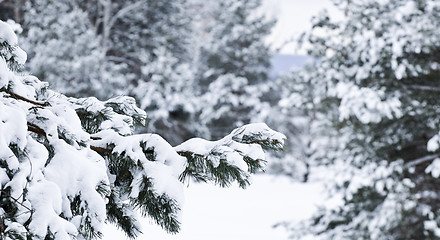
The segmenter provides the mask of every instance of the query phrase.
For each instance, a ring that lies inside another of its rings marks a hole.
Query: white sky
[[[263,0],[263,8],[270,17],[277,19],[277,23],[267,41],[272,44],[273,49],[280,49],[280,52],[286,54],[304,54],[300,52],[297,52],[293,43],[283,46],[288,41],[296,37],[302,32],[310,28],[311,26],[310,21],[312,17],[320,12],[321,10],[326,9],[329,11],[330,15],[338,18],[341,15],[331,2],[331,0]]]

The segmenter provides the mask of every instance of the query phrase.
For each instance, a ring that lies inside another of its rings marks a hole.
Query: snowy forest
[[[204,182],[226,188],[235,185],[245,189],[252,184],[252,178],[264,174],[287,177],[303,184],[317,183],[323,186],[322,203],[313,215],[299,221],[280,219],[272,226],[288,233],[290,239],[440,239],[440,116],[440,101],[435,100],[440,91],[440,0],[331,0],[344,17],[336,20],[325,9],[311,19],[311,28],[293,40],[307,55],[305,62],[283,74],[273,74],[276,52],[266,40],[277,21],[266,16],[260,0],[225,0],[219,1],[183,0],[0,0],[0,239],[109,239],[102,234],[104,224],[113,224],[131,240],[144,234],[140,223],[146,217],[172,235],[181,230],[184,193],[189,183]]]

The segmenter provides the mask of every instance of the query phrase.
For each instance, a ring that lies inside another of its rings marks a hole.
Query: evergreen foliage
[[[129,64],[128,71],[133,74],[127,82],[128,89],[127,93],[137,99],[140,105],[148,114],[150,119],[149,130],[160,134],[173,144],[177,144],[193,136],[194,130],[191,125],[194,106],[192,100],[195,95],[195,88],[192,66],[192,53],[195,47],[193,42],[196,37],[193,33],[192,22],[187,1],[177,0],[166,1],[162,0],[136,0],[117,4],[116,9],[138,5],[139,7],[131,10],[129,14],[118,19],[110,37],[111,43],[109,53],[120,61]]]
[[[194,102],[197,86],[194,82],[193,57],[196,48],[193,31],[191,5],[186,1],[179,0],[165,1],[136,0],[124,1],[104,0],[82,1],[64,1],[39,0],[35,1],[27,1],[23,22],[25,46],[31,57],[29,67],[30,72],[47,81],[60,92],[69,96],[84,97],[92,95],[100,99],[106,99],[120,95],[128,95],[134,97],[141,107],[148,112],[150,121],[148,130],[162,135],[174,145],[194,136],[196,131],[193,125],[195,106]],[[42,64],[42,62],[52,62],[55,64]]]
[[[24,65],[25,55],[18,46],[17,39],[8,24],[0,21],[0,39],[5,50],[1,52],[0,69],[0,236],[5,239],[91,239],[100,237],[103,224],[107,221],[115,224],[132,239],[141,233],[137,212],[150,217],[168,232],[175,233],[179,230],[183,183],[188,177],[212,181],[222,186],[227,186],[236,180],[242,188],[248,185],[249,174],[264,168],[264,149],[280,150],[284,143],[285,136],[270,129],[264,124],[250,124],[237,129],[221,140],[214,142],[198,139],[191,139],[175,148],[157,134],[134,134],[136,124],[146,124],[146,113],[135,105],[135,100],[130,97],[117,97],[103,102],[95,98],[75,98],[50,90],[47,83],[27,74],[19,74],[8,66]]]
[[[265,16],[259,15],[257,11],[261,4],[261,0],[242,0],[238,1],[229,0],[220,2],[212,11],[212,25],[208,27],[208,33],[201,45],[198,61],[197,78],[205,104],[199,108],[200,112],[198,118],[202,125],[207,127],[207,138],[216,139],[221,137],[221,132],[230,131],[231,127],[235,127],[251,121],[253,113],[259,104],[261,95],[261,86],[268,81],[268,70],[270,66],[270,48],[265,44],[264,39],[270,32],[273,22],[267,20]]]
[[[343,204],[339,206],[327,206],[315,218],[304,224],[291,226],[294,233],[298,238],[305,234],[312,234],[318,239],[440,239],[439,228],[440,222],[437,197],[439,193],[438,182],[438,122],[438,93],[439,63],[438,58],[439,46],[440,6],[438,1],[388,0],[384,1],[371,0],[367,1],[335,1],[345,14],[345,19],[339,22],[332,21],[325,12],[314,19],[312,31],[304,35],[303,40],[311,44],[308,52],[320,62],[308,71],[315,72],[316,86],[323,85],[326,89],[325,99],[313,99],[318,104],[332,103],[328,115],[333,114],[333,109],[337,109],[338,119],[334,123],[340,130],[339,144],[345,147],[338,152],[329,150],[329,158],[336,156],[340,169],[334,178],[337,186],[343,196]]]
[[[28,53],[31,60],[27,66],[28,70],[40,78],[50,83],[52,87],[65,94],[72,96],[81,97],[93,95],[100,98],[109,96],[103,95],[112,89],[112,85],[109,79],[104,79],[104,75],[100,74],[99,70],[102,63],[105,59],[100,45],[99,38],[93,30],[94,29],[89,20],[87,12],[78,7],[74,2],[70,1],[37,0],[35,1],[27,1],[24,18],[23,47]]]
[[[320,63],[316,61],[310,62],[303,69],[294,69],[288,74],[282,76],[273,83],[275,89],[271,90],[274,95],[278,93],[280,97],[271,108],[270,112],[263,118],[265,122],[278,126],[288,137],[287,146],[287,150],[280,155],[278,154],[271,160],[270,171],[279,174],[284,174],[305,182],[309,181],[309,175],[318,165],[330,167],[338,158],[345,158],[340,151],[344,142],[345,133],[332,124],[338,121],[338,110],[336,104],[338,100],[329,95],[327,86],[321,82],[326,73],[318,68]]]
[[[25,20],[16,19],[23,27],[24,49],[31,55],[27,69],[38,77],[47,81],[60,92],[68,96],[79,97],[94,96],[101,100],[120,95],[128,95],[134,97],[142,109],[148,112],[150,122],[148,131],[158,133],[174,145],[197,135],[201,135],[210,139],[218,139],[234,128],[250,122],[260,99],[260,84],[264,84],[267,79],[270,57],[269,47],[264,43],[264,38],[268,35],[273,24],[257,13],[261,0],[221,1],[223,2],[173,0],[169,1],[132,0],[126,1],[103,0],[83,1],[23,0],[26,7],[15,8]],[[205,104],[201,105],[199,99],[204,99]],[[217,88],[226,90],[218,93]]]
[[[208,41],[202,46],[200,56],[201,67],[199,75],[200,83],[206,87],[222,75],[230,74],[236,77],[242,77],[248,80],[250,84],[255,84],[267,80],[267,71],[270,66],[270,52],[267,45],[264,42],[264,37],[268,35],[273,24],[271,21],[267,21],[263,15],[260,16],[256,11],[261,4],[261,0],[251,0],[229,1],[221,1],[216,8],[212,11],[214,22],[209,30]]]

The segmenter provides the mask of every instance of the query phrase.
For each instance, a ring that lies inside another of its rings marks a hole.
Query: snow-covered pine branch
[[[103,102],[95,98],[70,98],[49,89],[47,84],[32,76],[18,74],[13,71],[25,63],[26,55],[18,46],[16,36],[5,22],[0,23],[0,236],[5,239],[91,239],[101,236],[101,228],[106,221],[117,224],[131,239],[141,234],[138,213],[150,217],[166,230],[173,233],[179,230],[184,178],[192,176],[199,180],[210,180],[225,187],[235,180],[244,188],[249,182],[249,174],[263,168],[264,158],[263,149],[281,150],[285,136],[273,131],[264,124],[251,124],[235,130],[223,139],[213,142],[197,139],[190,140],[175,148],[157,134],[134,134],[135,124],[145,124],[147,114],[135,105],[134,99],[127,97],[118,97]]]
[[[239,182],[240,187],[244,188],[249,185],[249,173],[255,173],[256,171],[264,169],[265,159],[263,149],[282,150],[284,145],[285,136],[272,130],[263,123],[258,124],[249,124],[234,130],[227,136],[217,141],[209,141],[198,138],[191,139],[174,148],[177,152],[188,159],[188,166],[180,177],[182,181],[187,176],[191,176],[200,181],[211,181],[223,187],[228,186],[235,181]]]

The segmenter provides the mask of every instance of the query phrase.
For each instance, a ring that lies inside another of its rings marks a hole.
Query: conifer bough
[[[101,229],[105,222],[114,223],[132,239],[141,233],[138,214],[150,217],[168,232],[175,233],[179,231],[183,186],[185,179],[192,177],[200,181],[208,181],[223,186],[228,186],[235,181],[243,188],[249,184],[250,174],[264,168],[264,149],[281,150],[284,144],[285,136],[270,129],[264,124],[250,124],[237,129],[218,141],[209,141],[201,139],[190,139],[175,148],[157,134],[134,134],[134,126],[146,123],[146,113],[137,107],[132,97],[117,97],[103,102],[93,97],[80,99],[67,97],[48,88],[48,84],[32,76],[16,73],[26,61],[26,54],[18,47],[17,38],[8,24],[0,21],[0,185],[0,239],[91,239],[102,236]]]

